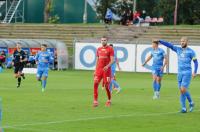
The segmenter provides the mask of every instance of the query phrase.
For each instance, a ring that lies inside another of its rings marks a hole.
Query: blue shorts
[[[162,77],[163,75],[163,71],[159,70],[161,69],[155,69],[157,70],[152,70],[152,75],[159,76],[157,77]]]
[[[37,77],[39,78],[44,77],[48,77],[48,72],[49,68],[38,68],[37,71]]]
[[[188,88],[190,84],[192,76],[191,74],[178,74],[177,77],[178,81],[178,85],[179,89],[182,87]]]

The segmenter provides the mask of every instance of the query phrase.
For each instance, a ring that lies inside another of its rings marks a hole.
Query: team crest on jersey
[[[107,50],[105,49],[101,49],[101,52],[106,53],[107,53]]]
[[[184,52],[183,54],[182,52],[180,56],[184,58],[185,56]]]
[[[49,55],[47,54],[42,54],[43,57],[47,57]]]
[[[154,51],[154,54],[159,54],[159,51]]]

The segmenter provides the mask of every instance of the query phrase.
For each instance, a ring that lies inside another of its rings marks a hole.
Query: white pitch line
[[[48,132],[58,132],[55,130],[48,130],[44,129],[46,130],[42,129],[32,129],[26,128],[14,127],[10,127],[10,129],[18,130],[22,130],[25,131],[23,130],[30,131],[39,132],[43,131]]]
[[[138,117],[142,117],[155,116],[170,115],[174,114],[178,114],[178,112],[168,112],[166,113],[158,113],[142,114],[130,114],[126,115],[110,116],[94,117],[87,118],[83,118],[71,120],[66,120],[54,121],[46,122],[32,123],[28,124],[14,125],[13,126],[11,125],[3,126],[3,128],[21,127],[30,126],[44,125],[55,124],[59,124],[69,122],[87,121],[92,120],[96,120],[107,119],[114,118],[129,117],[134,117],[132,116]],[[200,110],[195,110],[197,111],[193,111],[196,112],[200,112]]]

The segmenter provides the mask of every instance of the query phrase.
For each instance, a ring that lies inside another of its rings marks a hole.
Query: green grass
[[[16,86],[16,80],[13,78],[12,71],[6,71],[0,74],[0,95],[3,99],[3,126],[6,132],[161,132],[196,132],[200,131],[199,124],[200,126],[200,105],[199,98],[200,88],[199,90],[200,82],[199,77],[192,81],[191,90],[192,95],[196,104],[195,111],[191,113],[183,114],[179,113],[180,108],[179,99],[179,92],[177,88],[176,77],[175,75],[166,75],[165,74],[161,91],[161,96],[160,100],[152,100],[151,75],[142,73],[118,73],[117,78],[123,90],[120,94],[117,95],[113,94],[112,106],[108,108],[105,107],[106,96],[105,91],[102,91],[99,87],[99,108],[92,108],[93,96],[93,71],[66,71],[62,72],[54,71],[50,71],[47,86],[47,90],[45,93],[41,93],[40,85],[36,80],[34,75],[26,75],[26,80],[23,81],[21,88],[17,89]]]

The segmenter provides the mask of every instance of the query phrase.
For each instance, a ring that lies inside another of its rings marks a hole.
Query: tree
[[[140,12],[143,10],[146,10],[148,16],[149,15],[151,17],[163,17],[164,19],[164,23],[167,24],[173,24],[174,15],[175,5],[176,0],[137,0],[137,8],[136,10]],[[178,10],[177,17],[178,24],[200,24],[200,0],[179,0],[178,6]],[[99,14],[99,18],[102,19],[104,19],[106,12],[107,8],[110,8],[113,12],[119,16],[121,16],[124,11],[128,10],[132,10],[133,0],[97,0],[97,13]]]
[[[200,9],[198,8],[200,8],[199,4],[200,6],[200,1],[198,0],[180,0],[179,3],[178,18],[179,23],[184,24],[198,24],[200,21]]]
[[[130,1],[126,0],[120,0],[116,1],[115,3],[113,3],[111,8],[115,14],[116,13],[118,16],[121,16],[125,13],[123,12],[127,12],[132,11],[133,7],[133,2],[132,2],[129,0]]]
[[[117,0],[97,0],[96,4],[97,8],[97,12],[98,16],[101,20],[104,20],[105,15],[107,10],[107,8],[111,8],[112,6]]]
[[[143,10],[145,10],[147,14],[148,15],[152,17],[156,16],[158,15],[154,13],[153,10],[158,2],[158,0],[137,0],[137,9],[136,10],[140,12]]]
[[[200,22],[200,6],[200,1],[198,0],[179,0],[178,7],[178,11],[177,15],[178,19],[178,24],[199,24]],[[174,13],[175,5],[175,0],[159,0],[154,9],[153,8],[153,13],[154,15],[158,15],[164,17],[165,23],[166,24],[173,24]]]
[[[175,0],[159,0],[155,7],[154,7],[152,11],[154,12],[152,13],[154,16],[161,17],[161,15],[164,19],[164,23],[167,24],[173,24],[174,13],[175,5]]]
[[[52,7],[52,0],[45,0],[45,4],[44,13],[44,22],[47,23],[48,23],[48,22],[50,15]]]
[[[194,24],[200,24],[200,8],[199,4],[200,6],[200,1],[198,0],[194,1],[195,4],[194,5],[192,18],[194,21],[193,25]]]

